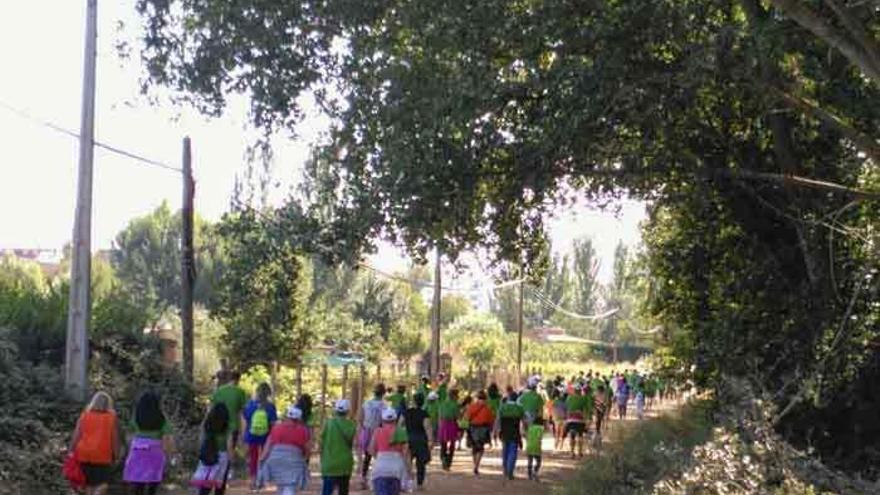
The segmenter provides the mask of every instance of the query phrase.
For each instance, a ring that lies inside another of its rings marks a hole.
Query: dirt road
[[[464,448],[456,452],[451,472],[445,472],[440,469],[438,449],[434,449],[432,462],[429,466],[427,480],[424,491],[415,493],[430,495],[456,495],[489,494],[503,489],[505,495],[532,495],[549,492],[550,488],[571,479],[575,474],[578,464],[577,460],[572,459],[569,452],[556,452],[549,432],[544,438],[543,449],[543,459],[540,483],[527,480],[526,458],[521,451],[518,461],[514,481],[503,482],[500,452],[500,446],[487,450],[482,464],[480,477],[475,476],[469,450]],[[236,480],[231,483],[227,495],[245,495],[251,493],[246,481]],[[313,471],[310,486],[304,493],[319,493],[321,482],[319,473]],[[632,417],[624,421],[612,420],[610,429],[625,427],[637,421]],[[674,405],[668,402],[648,414],[652,416],[660,414]],[[370,492],[359,490],[361,484],[353,479],[350,493],[365,494]],[[165,492],[175,495],[183,495],[191,492],[181,489]],[[260,492],[271,494],[275,493],[274,488]],[[316,469],[316,464],[313,460],[312,468]]]

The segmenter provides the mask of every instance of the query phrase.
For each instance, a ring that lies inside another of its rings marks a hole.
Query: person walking
[[[577,385],[574,390],[573,394],[569,395],[566,402],[567,418],[565,432],[571,443],[571,458],[583,457],[584,449],[584,437],[586,430],[589,402],[585,395],[583,386]]]
[[[368,448],[375,461],[372,474],[373,491],[375,495],[400,495],[404,482],[409,479],[408,452],[408,439],[406,430],[397,426],[397,414],[392,408],[388,407],[381,412],[382,425],[375,430]]]
[[[289,407],[284,420],[272,428],[261,457],[261,467],[259,477],[259,486],[266,482],[272,482],[276,485],[278,495],[295,495],[298,490],[304,490],[308,482],[308,459],[310,455],[311,443],[310,431],[303,421],[303,411],[294,405]]]
[[[564,383],[556,386],[553,402],[554,435],[555,441],[555,449],[561,451],[564,447],[566,432],[567,410],[566,401],[568,397]]]
[[[530,376],[527,381],[527,388],[519,398],[519,402],[523,409],[524,413],[524,418],[528,426],[534,419],[542,415],[544,406],[544,398],[538,393],[537,388],[540,381],[539,376]]]
[[[526,435],[526,451],[528,462],[528,480],[539,481],[539,471],[541,467],[542,459],[542,444],[545,428],[543,418],[538,417],[528,427]]]
[[[416,466],[416,488],[422,490],[426,477],[426,467],[431,461],[431,446],[433,442],[433,431],[430,417],[424,407],[426,398],[420,393],[416,393],[413,399],[413,405],[404,412],[404,422],[408,437],[409,453]]]
[[[617,405],[619,419],[626,419],[628,402],[630,397],[630,386],[628,382],[625,378],[621,377],[617,391]]]
[[[222,403],[226,406],[229,416],[229,425],[232,442],[232,449],[227,453],[231,456],[234,455],[235,450],[243,436],[242,426],[243,422],[242,413],[248,401],[246,392],[239,386],[239,382],[241,374],[235,371],[227,371],[219,373],[218,378],[222,383],[213,394],[212,399],[212,404]]]
[[[440,403],[438,394],[433,391],[428,393],[426,402],[424,408],[430,419],[431,425],[432,438],[434,442],[439,442],[439,407]]]
[[[439,407],[439,433],[440,451],[442,466],[444,470],[449,471],[453,462],[455,447],[459,435],[458,420],[461,414],[458,398],[459,394],[457,389],[451,389],[446,400],[441,400]]]
[[[199,495],[209,495],[212,491],[216,495],[224,495],[229,472],[230,458],[229,454],[233,449],[234,442],[230,427],[230,415],[226,406],[223,402],[217,402],[212,405],[203,423],[199,441],[199,463],[189,484],[199,490]]]
[[[489,385],[487,392],[487,403],[492,411],[493,415],[496,419],[496,421],[493,425],[490,438],[491,447],[495,447],[498,434],[498,426],[497,419],[502,400],[501,394],[498,385],[494,382]]]
[[[261,383],[257,388],[256,396],[246,404],[243,414],[245,422],[244,441],[248,448],[248,467],[252,490],[256,489],[258,470],[263,447],[272,428],[278,420],[276,405],[271,401],[272,389],[267,383]]]
[[[162,411],[159,394],[149,391],[142,394],[138,399],[136,403],[130,427],[133,434],[123,473],[123,478],[132,488],[132,493],[136,495],[155,495],[164,477],[164,471],[167,459],[173,452],[173,439],[170,425]]]
[[[375,386],[373,398],[365,402],[359,411],[358,450],[359,461],[361,476],[361,489],[365,490],[368,489],[367,477],[369,470],[372,458],[368,448],[374,433],[382,424],[382,412],[386,406],[385,405],[384,398],[386,391],[384,384],[380,383]]]
[[[500,435],[502,443],[502,453],[503,475],[506,480],[513,480],[516,463],[519,449],[522,447],[522,424],[524,413],[522,406],[517,403],[517,394],[510,388],[508,388],[508,395],[505,401],[499,409]]]
[[[332,495],[337,489],[339,495],[349,495],[350,480],[354,465],[353,448],[357,427],[355,423],[347,417],[350,411],[350,404],[348,400],[342,399],[337,401],[334,407],[335,416],[327,421],[321,433],[321,453],[322,495]]]
[[[93,395],[88,405],[81,414],[75,427],[69,449],[80,464],[82,472],[85,476],[86,490],[86,495],[103,495],[107,493],[108,484],[111,479],[114,465],[121,455],[122,443],[118,420],[111,397],[107,393],[100,391]]]
[[[495,416],[491,408],[487,402],[488,398],[487,392],[482,390],[477,393],[476,399],[465,411],[464,415],[467,419],[469,424],[473,462],[474,466],[473,471],[474,475],[479,476],[480,465],[485,451],[485,447],[491,440],[492,431],[495,420]]]

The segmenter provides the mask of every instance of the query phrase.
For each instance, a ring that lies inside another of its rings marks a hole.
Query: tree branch
[[[775,6],[800,25],[839,51],[852,63],[859,67],[867,77],[873,80],[876,84],[880,85],[880,68],[872,62],[878,57],[870,55],[860,46],[841,33],[799,0],[768,0]]]
[[[875,67],[880,68],[880,46],[865,30],[860,24],[858,20],[854,18],[850,11],[836,0],[824,0],[825,4],[834,11],[841,23],[851,36],[859,45]]]
[[[820,107],[817,103],[799,96],[797,96],[775,87],[770,87],[776,94],[788,104],[799,109],[804,112],[809,114],[829,126],[834,128],[853,143],[857,148],[868,156],[875,164],[880,165],[880,143],[871,137],[861,132],[845,122],[842,118]]]
[[[782,184],[791,185],[847,195],[853,198],[853,200],[880,200],[880,191],[863,190],[853,188],[839,184],[795,175],[762,172],[740,169],[736,170],[725,169],[714,172],[721,176],[737,179],[758,180],[776,182]]]

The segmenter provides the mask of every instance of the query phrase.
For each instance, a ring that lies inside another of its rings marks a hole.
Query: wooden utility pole
[[[195,278],[194,250],[193,246],[194,210],[193,205],[195,189],[192,174],[191,142],[189,137],[184,137],[183,142],[182,170],[183,182],[182,222],[181,255],[181,277],[182,285],[181,289],[180,312],[182,328],[183,368],[185,379],[192,383],[193,379],[194,361],[193,289]]]
[[[65,386],[75,400],[85,401],[87,395],[88,327],[90,320],[91,221],[94,145],[94,127],[96,72],[97,0],[87,0],[81,119],[79,147],[78,189],[73,237],[71,275],[65,360]]]
[[[522,372],[522,353],[523,331],[524,284],[524,280],[521,280],[519,284],[519,294],[517,318],[517,328],[518,332],[517,343],[517,358],[516,377],[518,384],[522,378],[521,370]]]
[[[441,257],[439,248],[435,249],[435,265],[433,303],[431,325],[432,329],[431,350],[430,375],[437,376],[440,371],[440,321],[441,299],[441,268],[440,261]]]

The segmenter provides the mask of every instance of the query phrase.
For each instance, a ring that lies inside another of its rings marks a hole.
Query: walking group
[[[342,398],[332,405],[333,415],[321,425],[316,424],[311,396],[304,394],[280,414],[273,400],[271,386],[262,382],[250,399],[239,384],[239,373],[223,371],[198,435],[198,463],[189,484],[200,495],[223,495],[232,476],[232,461],[237,451],[245,449],[251,490],[256,491],[273,484],[279,495],[294,495],[310,484],[310,459],[316,455],[319,459],[323,495],[347,495],[354,474],[361,489],[371,489],[377,495],[391,495],[424,488],[435,445],[439,453],[441,469],[449,471],[463,442],[470,451],[474,476],[479,476],[485,449],[500,446],[504,480],[513,480],[520,451],[525,450],[528,480],[539,480],[545,429],[552,432],[556,450],[563,450],[568,439],[572,457],[584,456],[585,436],[601,439],[610,403],[616,404],[619,418],[626,418],[628,403],[634,400],[639,418],[658,396],[660,400],[674,392],[663,380],[629,371],[606,376],[591,372],[566,379],[559,377],[545,382],[538,376],[529,377],[521,391],[508,386],[503,395],[495,383],[472,394],[451,386],[448,377],[441,373],[436,382],[424,375],[417,386],[398,385],[391,394],[382,383],[375,386],[372,396],[358,408],[354,419],[350,402]],[[108,393],[97,392],[79,418],[70,447],[70,463],[65,463],[65,475],[91,494],[105,494],[117,460],[121,460],[125,436]],[[122,477],[134,494],[154,495],[163,480],[167,465],[177,462],[173,431],[161,408],[161,397],[148,391],[138,398],[127,430],[129,439]]]

